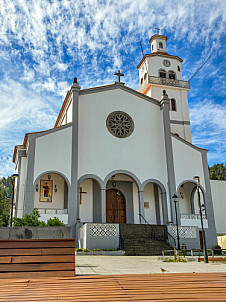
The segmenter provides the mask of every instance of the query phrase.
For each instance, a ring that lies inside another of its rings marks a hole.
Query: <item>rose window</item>
[[[112,113],[108,116],[106,121],[107,127],[110,133],[115,136],[120,138],[124,138],[130,136],[132,133],[134,128],[134,124],[132,119],[129,115],[125,113],[120,111],[117,111]]]

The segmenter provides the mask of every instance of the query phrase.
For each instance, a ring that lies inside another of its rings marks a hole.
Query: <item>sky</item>
[[[117,80],[113,73],[119,69],[125,74],[124,79],[125,85],[134,89],[138,88],[139,82],[137,65],[143,57],[140,47],[141,42],[145,53],[152,53],[148,42],[151,36],[156,33],[155,28],[159,26],[161,35],[168,35],[167,52],[172,55],[177,55],[184,60],[182,66],[183,79],[187,81],[211,54],[210,60],[191,81],[191,90],[188,95],[192,136],[192,142],[199,147],[208,149],[208,159],[209,165],[225,162],[226,141],[225,60],[225,20],[226,2],[219,0],[134,0],[109,1],[93,0],[13,0],[0,0],[0,177],[11,175],[14,171],[14,165],[12,161],[14,146],[23,143],[25,133],[45,130],[53,127],[67,91],[76,76],[82,89],[113,83]]]

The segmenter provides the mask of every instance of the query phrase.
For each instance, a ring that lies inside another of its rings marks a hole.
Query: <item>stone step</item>
[[[120,227],[121,237],[122,235],[122,241],[125,253],[125,255],[161,255],[163,250],[168,250],[173,248],[162,238],[165,238],[165,233],[167,230],[166,226],[148,225],[140,225],[122,224]],[[153,238],[153,234],[155,234],[155,238]]]

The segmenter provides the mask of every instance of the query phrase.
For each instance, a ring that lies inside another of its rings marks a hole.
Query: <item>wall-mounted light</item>
[[[55,184],[55,188],[54,191],[57,192],[57,188]]]
[[[38,184],[36,184],[36,192],[38,192],[39,188],[38,189]]]
[[[181,198],[182,200],[184,197],[183,193],[182,192],[179,193]]]
[[[51,178],[51,174],[49,172],[48,176],[48,180],[52,179]]]
[[[113,187],[116,187],[116,182],[114,180],[112,183]]]

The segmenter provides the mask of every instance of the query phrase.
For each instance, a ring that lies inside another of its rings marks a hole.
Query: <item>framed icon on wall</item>
[[[51,180],[40,180],[40,202],[52,202],[53,183],[53,181]]]

